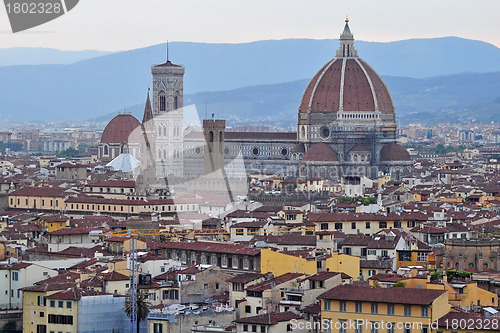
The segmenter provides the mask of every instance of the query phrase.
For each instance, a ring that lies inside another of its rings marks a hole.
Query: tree
[[[149,314],[151,303],[147,299],[147,294],[137,290],[136,300],[137,322],[137,332],[139,333],[140,322],[146,319],[147,315]],[[124,303],[124,310],[127,316],[130,317],[132,313],[130,291]]]
[[[443,277],[444,273],[445,272],[441,269],[438,269],[431,272],[431,281],[435,281],[439,280]]]
[[[57,157],[65,158],[68,157],[76,157],[79,153],[80,155],[80,151],[77,150],[71,147],[67,149],[59,152],[57,153]]]
[[[404,288],[405,286],[405,282],[403,281],[398,281],[391,286],[393,287],[400,287]]]
[[[10,320],[4,324],[0,330],[0,333],[21,333],[22,331],[21,329],[17,329],[17,326],[15,321],[14,320]]]

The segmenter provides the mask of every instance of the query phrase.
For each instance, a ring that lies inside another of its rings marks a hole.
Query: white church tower
[[[168,52],[167,54],[167,61],[162,64],[151,66],[152,80],[152,108],[156,130],[156,161],[157,175],[159,178],[168,176],[183,177],[183,76],[186,69],[182,66],[174,64],[168,59]]]

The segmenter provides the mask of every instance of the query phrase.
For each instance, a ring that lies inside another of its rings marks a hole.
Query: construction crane
[[[161,236],[168,237],[191,236],[211,236],[215,235],[224,236],[229,236],[232,234],[237,234],[237,232],[230,232],[223,230],[189,230],[173,231],[165,229],[128,229],[126,230],[122,230],[97,233],[94,232],[89,234],[90,237],[108,238],[113,237],[126,237],[130,239],[129,267],[130,273],[130,283],[129,296],[131,315],[131,331],[132,333],[136,332],[137,326],[137,276],[137,256],[136,241],[138,237],[145,236]],[[265,231],[265,235],[274,234],[299,233],[306,232],[312,232],[315,227],[306,227],[305,229],[299,230],[281,230]],[[247,235],[259,235],[262,231],[257,230],[255,231],[247,231]]]

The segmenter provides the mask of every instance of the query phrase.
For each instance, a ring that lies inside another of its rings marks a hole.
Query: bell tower
[[[158,178],[170,176],[183,177],[183,172],[183,78],[185,70],[183,66],[172,63],[168,58],[168,51],[167,54],[167,61],[162,64],[151,66],[152,80],[152,112],[154,117],[156,129],[156,169]]]
[[[154,116],[160,115],[183,107],[183,78],[185,70],[184,66],[173,64],[168,58],[165,63],[153,66],[151,69],[153,84],[152,95],[153,103],[152,107]]]
[[[224,166],[224,150],[225,120],[221,119],[216,119],[212,117],[212,119],[207,119],[203,120],[203,131],[206,143],[204,151],[204,174],[208,175],[220,169],[222,170]]]

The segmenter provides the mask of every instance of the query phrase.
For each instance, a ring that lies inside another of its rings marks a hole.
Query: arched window
[[[108,156],[109,154],[109,149],[108,145],[104,145],[103,150],[103,154],[104,156]]]
[[[166,98],[165,93],[164,91],[160,91],[159,96],[159,107],[160,111],[166,111]]]
[[[210,131],[208,137],[208,148],[209,152],[212,152],[214,139],[214,135],[213,131]]]
[[[178,96],[174,96],[174,110],[178,109],[179,105],[178,107]]]
[[[219,134],[219,152],[222,152],[223,151],[224,143],[224,135],[222,131],[220,131]]]

